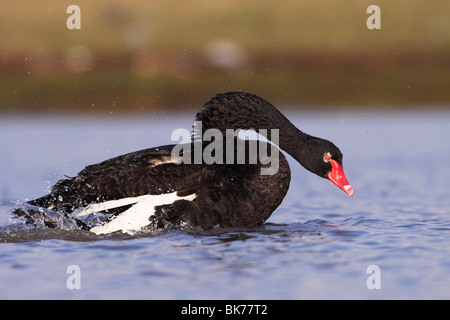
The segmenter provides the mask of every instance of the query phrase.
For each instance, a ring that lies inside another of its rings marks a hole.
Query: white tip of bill
[[[344,191],[350,196],[352,196],[354,192],[353,189],[351,185],[347,185],[343,186]]]

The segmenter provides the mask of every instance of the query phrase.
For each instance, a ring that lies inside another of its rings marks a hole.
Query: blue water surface
[[[150,235],[111,235],[96,237],[85,231],[69,231],[35,228],[11,217],[10,212],[19,202],[46,194],[54,183],[66,175],[73,176],[87,165],[129,152],[170,143],[171,132],[177,128],[191,129],[194,112],[181,115],[162,113],[134,116],[109,115],[104,117],[66,116],[2,116],[0,122],[0,288],[1,299],[302,299],[450,299],[450,153],[450,112],[441,109],[425,111],[381,112],[371,111],[297,112],[285,110],[288,117],[304,132],[332,140],[343,151],[345,172],[356,193],[351,198],[329,182],[310,173],[288,156],[292,172],[290,189],[283,202],[263,227],[252,229],[217,229],[207,232],[188,230],[173,230]],[[78,289],[73,287],[71,268],[74,264],[79,268]]]

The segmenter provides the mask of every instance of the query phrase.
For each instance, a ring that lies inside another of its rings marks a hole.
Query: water
[[[59,117],[4,117],[0,119],[0,246],[0,298],[87,299],[332,299],[415,299],[450,299],[450,195],[449,181],[450,113],[438,110],[426,112],[380,113],[372,112],[288,113],[289,118],[305,132],[332,140],[343,151],[345,172],[356,193],[351,198],[326,180],[317,177],[303,169],[291,158],[292,179],[290,190],[281,205],[263,227],[254,229],[220,229],[207,232],[169,231],[149,236],[112,235],[100,237],[84,231],[67,231],[31,228],[10,217],[9,212],[17,202],[46,194],[51,186],[65,174],[73,176],[85,166],[128,152],[169,143],[173,128],[191,128],[193,114],[188,112],[184,115],[158,114],[141,117],[125,117],[85,118],[81,116]],[[81,289],[69,289],[67,283],[74,274],[67,272],[70,265],[79,266]],[[381,273],[366,273],[370,265],[377,265]],[[367,282],[381,285],[381,289],[369,289]]]

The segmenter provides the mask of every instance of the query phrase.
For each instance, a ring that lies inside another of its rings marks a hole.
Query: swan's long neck
[[[265,129],[267,133],[267,139],[278,144],[278,146],[292,156],[303,165],[302,152],[307,146],[307,142],[311,137],[298,129],[280,112],[271,104],[265,100],[255,95],[241,92],[229,92],[231,93],[219,94],[208,101],[200,111],[196,114],[196,121],[201,121],[202,127],[201,126],[202,134],[207,130],[212,128],[220,130],[224,135],[227,129],[232,129],[234,130],[241,129],[245,130],[252,129],[261,134],[261,129]],[[279,139],[278,143],[271,140],[271,134],[273,129],[278,129]],[[194,136],[200,134],[194,129]]]

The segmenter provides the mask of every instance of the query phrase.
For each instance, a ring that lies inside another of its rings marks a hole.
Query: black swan
[[[50,227],[56,227],[68,221],[75,223],[78,228],[87,229],[97,234],[103,234],[117,231],[126,232],[140,231],[152,227],[159,228],[188,225],[206,230],[216,227],[255,227],[263,224],[280,204],[287,193],[290,181],[290,169],[286,159],[273,144],[288,153],[305,168],[321,177],[329,179],[350,196],[354,193],[344,174],[342,167],[342,152],[330,141],[309,135],[299,130],[269,102],[253,94],[241,92],[230,92],[217,95],[210,99],[196,115],[196,123],[201,123],[201,129],[194,129],[192,140],[188,144],[168,145],[125,154],[85,168],[75,177],[61,180],[55,184],[50,194],[28,202],[21,208],[17,208],[15,213],[26,218],[29,223],[41,223]],[[271,143],[259,141],[257,145],[248,140],[242,140],[236,135],[232,136],[233,148],[227,149],[231,141],[215,141],[228,152],[219,152],[220,147],[212,150],[206,141],[196,141],[210,129],[215,129],[214,133],[227,135],[231,129],[260,130]],[[195,158],[195,148],[200,148],[200,155],[209,148],[209,153],[216,161]],[[263,174],[262,169],[269,169],[269,153],[277,162],[275,171]],[[250,159],[251,147],[256,145],[259,151],[254,159]],[[236,159],[244,152],[250,156],[240,162]],[[240,150],[238,141],[243,142]],[[180,149],[173,153],[175,147]]]

